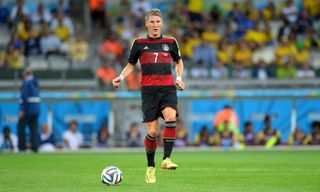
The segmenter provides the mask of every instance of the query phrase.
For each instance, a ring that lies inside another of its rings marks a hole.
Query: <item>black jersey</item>
[[[136,39],[133,44],[129,55],[128,62],[132,64],[136,64],[139,58],[141,66],[142,76],[141,83],[142,91],[146,91],[146,92],[159,90],[165,87],[175,88],[175,86],[171,70],[171,66],[172,60],[176,62],[181,58],[177,41],[173,37],[162,36],[158,38],[152,38],[148,37]]]

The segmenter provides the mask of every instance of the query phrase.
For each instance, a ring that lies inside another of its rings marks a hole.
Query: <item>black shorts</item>
[[[176,110],[177,112],[177,95],[176,90],[168,90],[164,92],[146,93],[142,93],[141,96],[142,102],[143,122],[150,122],[156,120],[160,117],[164,118],[163,117],[163,115],[161,111],[166,107],[170,107]],[[178,116],[178,112],[177,115],[175,116]]]

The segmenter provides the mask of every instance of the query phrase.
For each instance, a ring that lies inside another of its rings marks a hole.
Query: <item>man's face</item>
[[[18,0],[18,2],[17,2],[19,6],[22,6],[24,2],[23,0]]]
[[[75,123],[71,123],[70,126],[70,130],[75,133],[77,130],[77,124]]]
[[[48,125],[44,124],[43,126],[42,124],[41,131],[44,135],[45,134],[48,132]]]
[[[151,37],[160,37],[161,33],[161,31],[163,24],[162,18],[158,16],[151,15],[148,19],[145,25],[146,25],[146,26],[148,30],[148,35]]]

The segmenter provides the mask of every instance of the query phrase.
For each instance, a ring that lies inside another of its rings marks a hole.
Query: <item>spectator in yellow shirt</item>
[[[70,43],[69,48],[69,54],[70,58],[74,63],[74,61],[83,62],[87,60],[88,56],[88,52],[89,46],[87,42],[87,41],[84,40],[81,34],[77,34],[77,35],[74,41]]]
[[[260,18],[260,13],[258,9],[256,9],[256,7],[254,5],[253,0],[246,0],[244,3],[244,12],[248,12],[249,14],[249,18],[253,20],[254,21],[258,21]]]
[[[274,36],[271,30],[271,29],[270,25],[266,23],[264,27],[264,30],[263,31],[266,36],[266,41],[267,45],[272,45],[274,40]]]
[[[303,7],[308,10],[313,17],[315,17],[320,16],[320,0],[303,0]]]
[[[269,1],[266,7],[266,9],[265,7],[262,11],[262,18],[264,21],[268,21],[275,20],[277,17],[276,13],[276,9],[275,5],[273,1]]]
[[[259,26],[259,25],[256,24],[254,28],[253,29],[249,29],[246,34],[245,36],[245,40],[249,42],[249,43],[253,43],[257,44],[262,43],[266,43],[268,38],[266,34],[264,32]]]
[[[0,69],[5,67],[5,53],[0,47]]]
[[[276,59],[276,63],[279,67],[280,66],[289,61],[289,60],[292,61],[293,53],[292,49],[290,49],[290,47],[288,43],[288,39],[282,38],[279,43],[279,48],[278,46],[275,50]]]
[[[304,42],[302,41],[301,41],[297,43],[297,49],[298,47],[296,54],[294,54],[294,61],[295,65],[301,67],[304,63],[308,63],[310,61],[310,57],[309,52],[304,46]]]
[[[226,39],[222,39],[219,43],[218,45],[217,56],[217,60],[221,61],[224,65],[230,65],[232,62],[232,52],[230,55],[230,52],[226,51],[227,47],[227,41]]]
[[[201,42],[198,32],[194,31],[192,33],[191,31],[191,36],[188,38],[186,38],[186,41],[184,45],[183,52],[186,57],[190,59],[193,58],[193,48],[201,43]]]
[[[188,6],[189,18],[191,22],[198,21],[202,21],[203,17],[202,15],[203,11],[203,0],[188,0]]]
[[[40,47],[39,42],[40,32],[37,30],[35,28],[32,23],[29,19],[25,18],[26,19],[22,22],[18,24],[17,32],[18,32],[19,39],[23,41],[24,43],[24,53],[27,57],[31,52],[40,53]]]
[[[32,23],[29,19],[25,18],[25,20],[24,21],[19,23],[17,29],[19,36],[21,40],[26,41],[30,40],[32,38],[38,38],[39,36],[39,31],[35,30]]]
[[[252,67],[252,52],[249,47],[246,41],[242,40],[240,40],[239,44],[239,48],[235,51],[235,55],[234,56],[236,63],[244,67]]]
[[[7,48],[6,59],[6,63],[8,67],[8,68],[15,69],[23,69],[24,67],[24,62],[23,57],[20,51],[16,49],[15,49],[13,44],[9,44]]]
[[[69,40],[71,35],[68,27],[64,25],[63,20],[60,18],[58,18],[58,25],[54,30],[55,35],[62,41],[64,42]]]
[[[206,25],[205,30],[202,34],[202,38],[208,42],[214,47],[217,47],[218,43],[219,42],[221,38],[221,34],[218,32],[217,32],[215,27],[214,26],[214,25],[208,23],[208,25]]]

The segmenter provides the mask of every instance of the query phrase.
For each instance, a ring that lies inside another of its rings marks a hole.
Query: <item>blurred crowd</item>
[[[305,133],[302,129],[297,128],[291,133],[286,141],[282,141],[280,130],[272,126],[272,116],[266,115],[263,122],[263,127],[260,131],[256,133],[252,123],[248,121],[244,123],[244,129],[240,131],[236,115],[230,107],[226,107],[218,113],[211,127],[204,126],[196,133],[193,141],[187,129],[181,119],[177,119],[177,128],[176,126],[177,136],[174,144],[177,148],[191,146],[205,147],[220,146],[227,150],[230,148],[242,149],[248,146],[262,146],[270,148],[276,145],[301,146],[302,145],[320,145],[320,121],[315,121],[311,123],[310,133]],[[106,123],[101,124],[99,130],[91,134],[89,141],[84,138],[88,136],[80,130],[77,120],[71,120],[61,135],[57,135],[53,130],[49,128],[48,124],[42,124],[38,136],[39,152],[53,152],[58,150],[73,151],[77,151],[83,148],[93,148],[100,149],[112,147],[143,147],[143,132],[140,128],[140,124],[136,122],[132,122],[126,132],[119,138],[122,142],[115,143],[114,137],[111,133]],[[18,152],[18,136],[11,132],[10,127],[4,127],[0,137],[0,152]],[[163,143],[161,137],[164,126],[160,127],[158,142],[161,147]],[[27,148],[32,149],[32,143],[28,140]]]
[[[243,130],[240,130],[239,125],[240,127],[237,113],[229,106],[225,106],[225,108],[217,112],[214,121],[213,119],[212,127],[208,127],[205,125],[201,128],[198,134],[196,135],[195,144],[199,146],[219,146],[227,148],[234,147],[239,149],[243,148],[247,146],[252,146],[261,145],[270,148],[276,145],[287,145],[291,146],[306,145],[320,145],[320,121],[313,121],[310,126],[308,133],[304,130],[298,127],[291,131],[291,134],[289,134],[288,138],[281,137],[281,130],[277,127],[273,127],[272,120],[275,118],[271,115],[266,115],[263,120],[262,128],[254,127],[252,122],[248,121],[244,123]]]
[[[164,34],[173,36],[178,40],[182,56],[186,66],[186,77],[193,79],[261,79],[278,78],[282,79],[295,78],[307,79],[319,77],[320,73],[320,58],[319,54],[320,38],[320,0],[291,0],[275,1],[271,0],[264,3],[252,0],[220,2],[211,2],[203,0],[184,0],[171,3],[161,7],[165,22]],[[52,55],[58,55],[64,57],[71,63],[91,63],[90,67],[95,71],[100,88],[111,90],[110,82],[126,63],[129,50],[134,39],[145,34],[144,19],[145,13],[156,5],[156,2],[143,0],[132,1],[128,0],[113,1],[101,0],[89,0],[87,5],[90,11],[91,31],[90,41],[86,41],[83,32],[84,23],[75,24],[72,18],[79,17],[79,15],[71,15],[69,1],[63,0],[51,1],[55,3],[40,2],[37,6],[36,10],[31,12],[26,1],[22,0],[17,0],[13,6],[7,6],[0,1],[0,26],[8,26],[11,36],[9,41],[0,43],[0,68],[21,69],[33,64],[32,55],[41,55],[46,61]],[[141,73],[138,65],[137,70],[127,81],[127,90],[138,90]],[[100,66],[92,66],[93,57],[100,57]],[[89,55],[90,50],[96,51],[93,56]]]
[[[80,31],[76,31],[74,23],[70,16],[69,6],[67,1],[62,0],[47,2],[39,1],[35,10],[32,10],[31,2],[29,2],[22,0],[16,0],[13,5],[9,3],[5,4],[0,0],[0,26],[3,30],[2,33],[9,31],[10,37],[11,38],[2,40],[0,46],[0,68],[17,69],[17,70],[25,68],[33,64],[33,60],[34,56],[37,56],[45,61],[48,61],[52,55],[60,56],[71,62],[83,62],[87,60],[89,47],[88,42],[84,40],[84,36]]]
[[[123,147],[139,147],[143,146],[143,139],[138,122],[132,122],[126,132],[124,132],[120,139],[123,144],[115,143],[114,136],[111,134],[107,123],[102,123],[98,130],[95,132],[90,133],[90,135],[84,132],[79,129],[79,124],[77,120],[71,120],[66,126],[62,133],[59,134],[46,123],[42,124],[39,128],[39,132],[37,136],[37,141],[34,143],[38,143],[37,150],[35,151],[46,152],[53,152],[57,150],[72,151],[77,151],[82,148],[94,148]],[[4,126],[0,135],[0,152],[19,152],[18,143],[19,139],[17,135],[11,131],[10,126]],[[27,149],[31,150],[33,148],[30,136],[30,134],[27,134]]]
[[[280,2],[271,0],[263,6],[257,7],[254,0],[234,1],[228,8],[222,7],[222,3],[210,3],[200,0],[190,0],[186,1],[177,1],[171,5],[165,13],[165,33],[175,37],[180,44],[181,54],[187,66],[187,77],[195,79],[225,79],[229,78],[244,79],[254,78],[263,80],[270,78],[286,79],[291,78],[314,78],[319,76],[318,55],[320,43],[319,37],[320,33],[319,23],[320,9],[320,1],[316,0],[295,1],[287,0]],[[122,50],[126,50],[132,42],[133,38],[143,34],[144,28],[144,13],[149,10],[152,4],[148,1],[143,0],[133,1],[122,0],[120,6],[127,8],[132,11],[118,12],[111,27],[112,37],[117,35],[117,41],[124,46]],[[120,58],[128,51],[122,51],[118,54]]]

